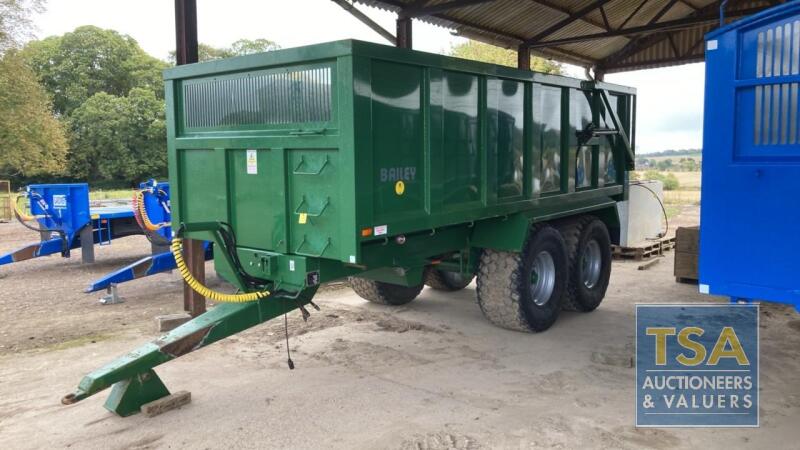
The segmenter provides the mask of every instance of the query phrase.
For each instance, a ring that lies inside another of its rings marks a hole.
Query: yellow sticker
[[[94,220],[99,219],[99,214],[93,214],[92,216],[91,214],[91,219]]]
[[[403,194],[405,190],[405,186],[404,181],[400,180],[396,182],[395,187],[395,191],[397,195],[403,195]]]
[[[299,216],[299,224],[306,224],[307,222],[307,213],[300,213]]]

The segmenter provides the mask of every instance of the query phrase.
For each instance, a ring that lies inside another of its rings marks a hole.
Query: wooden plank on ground
[[[154,417],[168,411],[179,408],[191,402],[191,393],[188,391],[180,391],[143,405],[142,404],[141,411],[146,417]]]

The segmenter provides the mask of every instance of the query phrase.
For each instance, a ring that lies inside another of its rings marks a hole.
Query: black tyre
[[[468,277],[459,273],[437,270],[438,269],[429,268],[425,274],[425,284],[434,289],[444,291],[457,291],[463,289],[469,285],[474,278],[474,274]]]
[[[601,303],[606,293],[611,273],[612,258],[610,238],[608,230],[603,222],[593,216],[586,216],[562,226],[562,233],[565,239],[569,263],[569,280],[562,304],[564,309],[574,311],[589,312],[595,310]]]
[[[419,294],[423,288],[423,284],[411,287],[398,285],[356,277],[350,277],[349,282],[350,286],[360,297],[371,302],[386,305],[391,305],[396,306],[406,304],[415,299]]]
[[[477,278],[477,291],[480,308],[489,321],[499,326],[514,330],[539,332],[548,329],[556,320],[561,309],[561,299],[565,293],[568,277],[568,265],[565,244],[561,234],[555,229],[546,225],[541,225],[533,229],[522,253],[509,252],[486,249],[481,256],[479,272]]]

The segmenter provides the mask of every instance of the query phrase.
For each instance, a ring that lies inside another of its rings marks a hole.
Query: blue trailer
[[[70,251],[77,248],[82,249],[82,262],[87,263],[94,262],[94,245],[108,245],[114,239],[143,233],[137,224],[131,207],[126,205],[114,206],[91,206],[89,199],[89,187],[85,182],[75,184],[36,184],[28,186],[25,193],[29,204],[30,216],[17,210],[17,215],[23,225],[40,233],[40,241],[0,256],[0,265],[8,264],[58,253],[63,257],[70,257]]]
[[[718,29],[706,36],[706,79],[699,276],[701,293],[729,296],[733,301],[765,300],[792,304],[800,311],[800,278],[798,274],[800,249],[800,196],[796,195],[800,174],[800,116],[798,109],[800,90],[800,2],[790,2]]]
[[[84,292],[90,293],[108,289],[115,285],[148,276],[169,271],[176,269],[176,262],[170,250],[145,257],[131,264],[114,271],[99,278],[91,282],[86,288]],[[207,241],[203,243],[206,261],[213,259],[213,252],[211,243]]]
[[[113,286],[140,278],[170,271],[176,268],[176,262],[168,247],[172,232],[170,226],[171,219],[170,190],[168,183],[159,183],[152,179],[139,185],[140,190],[134,194],[134,200],[132,206],[136,220],[143,232],[153,244],[153,254],[103,276],[91,282],[85,289],[86,294],[108,289],[110,296],[108,303],[115,303],[119,300],[115,293],[110,291]],[[212,247],[210,242],[204,242],[205,260],[213,259]]]
[[[144,234],[151,243],[152,254],[135,262],[92,281],[84,291],[88,293],[110,288],[113,285],[176,269],[175,260],[168,248],[172,234],[170,225],[171,217],[169,184],[151,179],[140,184],[131,204],[98,206],[90,204],[88,183],[28,185],[24,195],[28,203],[30,215],[15,207],[18,219],[27,227],[40,233],[40,241],[0,256],[0,265],[56,254],[69,258],[71,250],[81,248],[83,263],[94,263],[94,245],[108,245],[115,239],[127,236]],[[207,261],[213,257],[212,246],[207,242],[204,247]]]

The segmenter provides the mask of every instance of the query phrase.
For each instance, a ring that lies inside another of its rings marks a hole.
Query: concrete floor
[[[615,262],[607,298],[597,311],[589,314],[563,313],[552,329],[538,335],[507,331],[490,325],[482,316],[475,301],[474,285],[461,292],[444,294],[427,288],[416,301],[397,309],[366,303],[347,289],[331,290],[320,295],[321,312],[313,312],[307,325],[292,313],[289,337],[297,369],[287,370],[282,322],[265,324],[159,367],[157,371],[170,389],[192,391],[193,403],[155,418],[114,416],[102,408],[106,391],[72,406],[62,406],[58,400],[73,389],[84,374],[156,336],[154,330],[143,332],[143,325],[122,327],[99,338],[8,352],[0,355],[0,448],[389,448],[416,449],[547,448],[798,448],[800,428],[800,316],[787,306],[764,305],[761,312],[761,427],[757,429],[638,429],[634,427],[634,369],[627,363],[633,355],[635,303],[723,302],[697,293],[696,286],[674,283],[671,253],[647,271],[639,271],[635,262]],[[146,298],[135,298],[122,305],[102,307],[91,301],[92,321],[102,320],[103,315],[141,324],[151,321],[152,315],[141,316]],[[37,333],[35,325],[26,328],[27,316],[3,318],[16,329]],[[177,306],[181,286],[174,284],[161,293]]]

